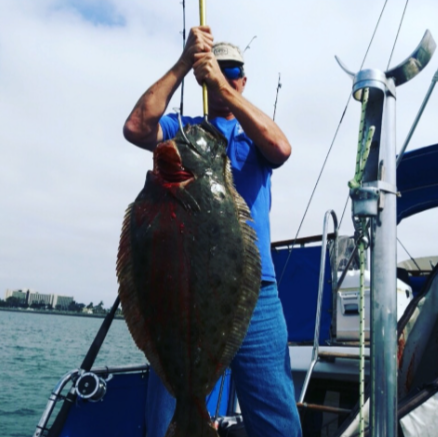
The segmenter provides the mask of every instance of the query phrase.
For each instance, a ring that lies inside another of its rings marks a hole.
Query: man
[[[287,160],[291,152],[291,146],[282,131],[271,119],[242,96],[247,80],[243,70],[244,60],[239,48],[227,43],[213,44],[213,37],[209,26],[201,26],[191,29],[183,54],[174,66],[142,95],[125,123],[124,134],[127,140],[140,147],[153,151],[158,143],[174,137],[179,128],[177,116],[173,114],[163,116],[171,97],[191,68],[199,84],[205,83],[208,89],[209,121],[224,134],[228,141],[227,155],[230,159],[236,188],[248,204],[254,221],[262,263],[262,272],[260,296],[245,339],[231,366],[246,430],[249,437],[297,437],[302,435],[295,400],[287,343],[287,330],[275,280],[275,274],[270,252],[270,236],[269,211],[271,202],[270,179],[273,168],[277,168]],[[165,390],[155,374],[151,371],[147,406],[148,437],[163,437],[173,414],[174,400]],[[182,117],[183,123],[196,124],[202,122],[202,117]]]

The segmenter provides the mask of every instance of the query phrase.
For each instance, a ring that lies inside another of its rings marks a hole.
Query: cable
[[[399,244],[400,244],[407,254],[411,260],[415,265],[420,272],[422,270],[416,261],[410,254],[406,248],[402,243],[398,237],[397,236],[397,240]]]
[[[395,40],[393,46],[388,62],[386,70],[388,70],[390,65],[395,48],[398,38],[400,32],[404,19],[405,14],[409,1],[410,0],[406,0],[405,6],[403,12],[398,29]]]

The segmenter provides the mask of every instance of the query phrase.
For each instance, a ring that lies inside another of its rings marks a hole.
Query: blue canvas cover
[[[282,303],[288,329],[288,341],[300,343],[307,342],[313,342],[314,336],[317,305],[317,301],[321,252],[321,246],[312,247],[294,247],[288,260],[289,251],[287,247],[271,250],[279,286],[279,295]],[[330,262],[328,252],[326,258],[320,332],[319,343],[323,344],[330,339],[330,330],[332,310],[332,288]],[[286,271],[282,274],[287,260]]]
[[[147,388],[147,373],[116,374],[107,384],[107,392],[102,400],[98,402],[88,402],[78,398],[70,410],[62,431],[59,437],[95,437],[99,436],[112,437],[145,437],[145,407]]]
[[[145,417],[145,408],[147,397],[148,372],[116,374],[107,384],[107,392],[100,402],[88,402],[78,398],[70,410],[62,431],[59,437],[144,437],[146,428]],[[233,406],[231,382],[231,373],[228,369],[225,373],[225,379],[221,390],[221,378],[217,383],[212,392],[207,398],[207,407],[211,417],[215,416],[218,402],[220,397],[219,415],[229,415],[229,407]]]
[[[437,144],[405,153],[397,169],[397,190],[400,192],[401,196],[397,198],[397,223],[399,223],[405,218],[418,213],[438,206],[438,144]]]

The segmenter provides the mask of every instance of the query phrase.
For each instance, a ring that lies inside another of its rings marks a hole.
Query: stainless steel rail
[[[327,247],[328,237],[327,238],[328,233],[327,229],[330,216],[332,217],[334,225],[335,241],[336,239],[338,228],[338,221],[335,213],[332,209],[325,213],[323,228],[323,234],[321,250],[320,269],[318,291],[317,305],[315,327],[314,341],[313,345],[311,362],[305,378],[298,403],[300,404],[304,404],[305,393],[306,394],[313,370],[320,356],[319,349],[319,341],[320,325],[322,301],[324,286],[325,267]]]
[[[41,437],[46,430],[49,421],[57,402],[63,398],[61,394],[67,384],[70,382],[74,383],[81,372],[80,369],[75,369],[65,374],[57,384],[50,395],[45,409],[34,432],[33,437]],[[91,372],[99,375],[123,373],[134,372],[147,372],[149,369],[149,364],[142,365],[137,365],[114,367],[99,367],[91,369]]]

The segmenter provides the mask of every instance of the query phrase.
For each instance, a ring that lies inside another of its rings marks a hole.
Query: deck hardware
[[[88,400],[92,402],[97,402],[101,400],[106,393],[107,389],[107,385],[105,380],[92,372],[86,372],[81,375],[78,379],[76,383],[75,388],[77,394],[80,398]]]
[[[380,194],[380,190],[374,187],[368,186],[370,187],[363,187],[352,189],[350,191],[350,196],[352,200],[353,210],[353,215],[357,217],[376,217],[378,214],[378,203]]]

